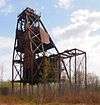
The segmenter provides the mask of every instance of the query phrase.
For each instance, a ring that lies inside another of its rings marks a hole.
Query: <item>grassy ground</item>
[[[28,96],[23,95],[0,95],[0,105],[100,105],[100,88],[95,89],[91,90],[92,88],[90,90],[90,88],[86,90],[82,89],[83,90],[79,89],[81,90],[78,89],[73,91],[73,89],[71,90],[63,90],[63,92],[59,93],[58,92],[58,88],[52,88],[48,87],[44,89],[44,87],[40,86],[40,88],[34,87],[34,89],[33,94],[35,94],[30,96],[26,95]],[[4,88],[6,85],[7,89],[8,87],[12,87],[7,83],[5,83],[3,87],[3,94],[4,94],[8,93],[6,88]],[[27,94],[25,93],[26,91],[24,90],[24,94]],[[15,92],[18,93],[18,91]],[[0,93],[2,94],[2,92]]]
[[[59,97],[52,95],[45,94],[45,97],[42,93],[41,96],[37,97],[31,96],[19,96],[21,95],[13,96],[15,95],[11,96],[12,95],[7,96],[1,95],[0,98],[0,105],[100,105],[100,92],[94,91],[96,92],[87,92],[89,91],[85,92],[84,91],[80,92],[68,92],[64,94],[65,95]]]
[[[11,95],[7,96],[1,95],[0,98],[0,105],[36,105],[34,100],[32,99],[34,98],[22,96],[9,96]]]

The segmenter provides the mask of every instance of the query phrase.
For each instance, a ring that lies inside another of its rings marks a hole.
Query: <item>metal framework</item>
[[[69,71],[68,72],[69,81],[70,85],[75,84],[76,86],[79,85],[77,86],[82,85],[84,85],[86,88],[87,84],[87,61],[86,52],[83,51],[75,48],[76,49],[66,50],[64,52],[60,53],[60,57],[62,58],[64,63],[66,67],[66,69],[63,69],[67,71],[65,72]]]
[[[22,90],[27,84],[32,87],[35,84],[49,82],[60,82],[61,78],[61,73],[64,69],[65,70],[69,81],[70,81],[70,85],[72,82],[72,64],[73,66],[72,58],[74,58],[74,64],[75,68],[74,72],[75,76],[74,81],[75,79],[75,84],[77,84],[77,72],[78,70],[81,66],[83,64],[85,65],[84,68],[83,66],[84,70],[82,69],[84,72],[85,78],[84,76],[85,86],[86,84],[86,70],[86,52],[84,52],[80,50],[77,49],[67,50],[61,53],[60,54],[55,45],[47,31],[40,18],[42,16],[37,15],[35,11],[34,10],[30,8],[26,8],[18,17],[16,30],[16,34],[14,46],[12,64],[12,88],[13,92],[16,84],[16,83],[20,83],[20,93]],[[77,66],[77,57],[81,55],[84,55],[85,61],[85,63],[82,63],[83,59],[79,62],[82,62]],[[67,62],[68,60],[68,64],[67,66]],[[53,74],[50,73],[54,72],[53,73]]]

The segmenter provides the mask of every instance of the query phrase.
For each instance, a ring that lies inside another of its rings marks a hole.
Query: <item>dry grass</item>
[[[44,105],[44,103],[48,105],[100,105],[100,91],[90,90],[92,91],[88,90],[82,90],[78,91],[80,90],[74,91],[67,91],[63,93],[65,94],[58,96],[60,95],[56,94],[53,92],[49,90],[50,91],[46,90],[48,91],[45,90],[45,93],[41,95],[40,93],[40,98],[39,96],[38,101],[39,103]],[[82,104],[79,104],[80,103]]]
[[[68,91],[62,96],[58,96],[51,92],[45,91],[45,94],[43,93],[38,96],[39,97],[29,96],[0,96],[0,105],[100,105],[100,91],[70,91],[72,92]]]
[[[32,97],[18,96],[2,96],[4,95],[0,96],[0,105],[37,105],[33,102],[35,102]]]

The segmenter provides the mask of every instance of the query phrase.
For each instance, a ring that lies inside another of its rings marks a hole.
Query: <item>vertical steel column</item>
[[[77,61],[76,56],[76,48],[75,51],[75,86],[77,83],[77,76],[76,65],[76,59]]]
[[[59,74],[58,83],[59,84],[58,91],[59,95],[61,95],[61,57],[62,56],[58,55],[58,67],[59,71],[58,69]]]
[[[22,72],[21,74],[22,70],[22,64],[20,64],[20,74],[22,78]],[[20,59],[22,62],[22,54],[20,52]],[[21,93],[21,87],[22,85],[20,80],[20,82],[20,95]],[[20,79],[21,79],[21,78],[20,77]]]
[[[87,89],[87,57],[85,52],[85,86]]]
[[[71,56],[69,59],[69,70],[70,82],[69,80],[70,84],[70,88],[71,86],[71,81],[72,83],[71,76]]]
[[[13,53],[12,66],[12,95],[14,92],[14,58],[15,48],[14,49]],[[15,40],[14,47],[15,47],[16,43],[16,38]]]

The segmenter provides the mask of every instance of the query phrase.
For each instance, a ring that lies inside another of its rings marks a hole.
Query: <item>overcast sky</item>
[[[39,15],[40,13],[44,24],[51,35],[59,51],[62,51],[66,49],[74,48],[78,48],[87,52],[88,62],[88,70],[89,72],[93,72],[98,75],[100,76],[100,0],[0,0],[0,68],[3,64],[4,74],[4,79],[11,79],[11,64],[13,47],[15,34],[17,16],[19,13],[27,7],[30,7],[38,11]]]

